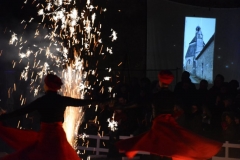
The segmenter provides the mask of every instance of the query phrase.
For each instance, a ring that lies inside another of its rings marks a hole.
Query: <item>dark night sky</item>
[[[102,3],[104,2],[107,8],[107,12],[104,22],[104,26],[108,25],[116,30],[118,34],[118,39],[115,43],[115,47],[117,50],[116,59],[122,58],[123,61],[127,61],[131,56],[132,62],[127,67],[133,69],[135,68],[144,69],[145,65],[146,39],[146,4],[146,0],[103,0],[94,0],[93,3]],[[32,8],[30,4],[22,9],[21,8],[23,5],[23,0],[0,0],[0,22],[1,20],[0,28],[1,32],[0,34],[2,42],[4,38],[7,42],[10,39],[5,39],[10,35],[3,35],[3,31],[4,31],[6,27],[15,31],[18,30],[20,22],[24,19],[30,19],[33,15],[33,17],[37,17],[36,12],[38,11],[33,6]],[[6,43],[2,44],[4,47],[3,56],[6,52],[6,48],[5,50]],[[32,0],[28,0],[28,2],[32,2]],[[139,61],[141,61],[141,65],[139,65]],[[121,12],[117,11],[121,9]],[[126,65],[122,66],[126,68]]]
[[[147,6],[146,4],[146,0],[93,0],[94,3],[105,3],[107,10],[105,19],[103,21],[103,26],[112,27],[117,33],[118,38],[113,47],[114,49],[114,61],[110,61],[107,63],[112,63],[119,69],[115,72],[121,72],[121,75],[129,76],[129,72],[125,70],[139,70],[139,72],[132,76],[137,76],[142,77],[146,74],[142,71],[145,69],[146,63],[145,57],[146,51],[146,45],[147,23],[146,18],[147,14],[146,10]],[[9,72],[12,68],[12,60],[18,58],[16,48],[12,47],[8,44],[12,33],[8,32],[10,30],[20,34],[23,32],[23,28],[21,24],[20,24],[23,19],[28,20],[32,17],[34,17],[36,21],[37,13],[37,9],[30,4],[21,9],[25,0],[0,0],[0,52],[3,51],[0,57],[0,72],[3,73]],[[28,27],[26,32],[30,32],[37,29],[34,27]],[[7,79],[2,75],[0,78],[0,85],[8,82],[2,82],[3,79]],[[16,67],[14,70],[14,75],[16,70],[21,73],[22,69],[23,68],[19,67],[19,71]],[[120,68],[119,66],[118,68],[119,61],[123,62]],[[28,0],[28,2],[32,2],[34,0]],[[86,0],[76,0],[80,2]],[[7,77],[9,73],[6,73],[5,77]],[[2,97],[0,91],[0,98]],[[7,28],[6,32],[3,31]],[[19,79],[19,76],[15,76],[18,78]],[[12,85],[9,81],[8,83]]]
[[[109,25],[117,31],[118,35],[118,39],[115,43],[115,49],[116,49],[115,53],[116,59],[122,59],[123,63],[122,68],[124,70],[144,70],[146,66],[145,58],[146,56],[146,47],[147,25],[147,1],[145,0],[93,0],[94,3],[106,3],[108,11],[105,20],[105,25]],[[3,57],[6,52],[6,44],[4,42],[9,40],[8,35],[2,35],[5,28],[17,30],[20,22],[24,19],[30,19],[31,15],[36,17],[36,8],[30,6],[23,9],[20,9],[23,5],[24,0],[1,0],[0,3],[0,38],[1,41],[0,48],[1,51],[4,47]],[[240,7],[240,1],[238,0],[177,0],[170,0],[179,3],[184,3],[193,5],[197,5],[207,7]],[[77,0],[78,3],[84,0]],[[4,58],[0,58],[1,63]],[[28,0],[28,2],[32,2],[32,0]],[[45,1],[43,0],[36,0],[39,1]],[[122,12],[118,12],[119,9]]]

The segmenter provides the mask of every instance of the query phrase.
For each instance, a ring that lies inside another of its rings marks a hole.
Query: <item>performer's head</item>
[[[62,83],[63,84],[61,80],[58,76],[51,74],[49,74],[45,77],[44,82],[44,90],[46,91],[50,91],[48,90],[53,91],[58,91],[61,87]]]
[[[161,70],[158,74],[159,83],[160,87],[168,87],[172,82],[174,78],[174,76],[170,70]]]

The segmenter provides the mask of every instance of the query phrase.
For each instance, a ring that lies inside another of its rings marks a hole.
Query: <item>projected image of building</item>
[[[185,55],[185,65],[184,63],[185,68],[183,68],[191,74],[191,80],[195,83],[199,83],[201,79],[205,79],[211,83],[212,82],[213,70],[213,64],[214,44],[214,33],[212,36],[208,41],[206,44],[203,40],[203,34],[199,25],[198,27],[197,25],[195,34],[192,40],[189,44],[187,51]]]

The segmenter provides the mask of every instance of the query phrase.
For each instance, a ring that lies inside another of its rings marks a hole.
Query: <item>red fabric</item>
[[[163,83],[164,84],[169,84],[167,85],[171,84],[174,78],[173,73],[172,75],[171,71],[167,70],[163,70],[159,72],[158,77],[159,81]]]
[[[124,152],[130,158],[134,157],[137,152],[140,151],[150,152],[151,154],[155,154],[161,156],[172,157],[173,160],[205,160],[210,158],[219,152],[223,144],[203,137],[195,134],[181,127],[177,124],[172,116],[168,114],[164,114],[166,115],[161,115],[155,118],[151,130],[138,136],[128,139],[120,141],[116,143],[117,148],[122,152]]]
[[[44,82],[51,90],[56,91],[60,89],[62,84],[63,84],[61,80],[58,76],[51,74],[49,74],[45,77]]]
[[[30,144],[35,142],[38,136],[38,132],[37,132],[30,130],[22,130],[14,128],[7,127],[3,126],[0,122],[0,138],[2,139],[13,148],[13,149],[18,150],[22,148],[26,147]]]
[[[0,126],[0,137],[5,141],[11,146],[16,149],[15,153],[8,155],[0,160],[80,160],[80,159],[75,150],[71,147],[66,138],[66,135],[62,127],[62,123],[58,122],[59,123],[42,123],[40,132],[38,132],[23,130]]]

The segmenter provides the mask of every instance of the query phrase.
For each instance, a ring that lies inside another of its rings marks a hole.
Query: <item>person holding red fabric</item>
[[[0,117],[0,121],[5,120],[19,115],[23,115],[30,112],[35,111],[39,111],[41,118],[41,128],[39,132],[37,132],[30,130],[23,130],[7,127],[0,124],[0,138],[7,142],[8,144],[17,151],[4,157],[0,160],[80,160],[80,158],[75,151],[68,142],[64,131],[62,127],[62,123],[64,122],[64,112],[67,106],[81,106],[88,105],[94,102],[99,102],[99,100],[76,99],[59,95],[57,92],[61,87],[62,83],[61,79],[57,76],[52,74],[48,74],[44,80],[44,85],[45,95],[35,100],[25,107],[10,113],[2,114]]]
[[[153,157],[161,160],[161,156],[165,159],[180,160],[206,160],[218,153],[222,146],[222,143],[217,142],[213,140],[208,139],[194,133],[178,125],[176,121],[174,116],[171,114],[173,110],[174,104],[174,98],[172,92],[168,88],[169,84],[171,84],[174,78],[173,74],[168,70],[164,70],[158,73],[160,89],[158,94],[153,98],[153,102],[154,118],[151,129],[148,131],[135,137],[123,140],[117,142],[116,145],[120,152],[124,152],[130,158],[134,157],[139,151],[149,152],[160,157]]]

